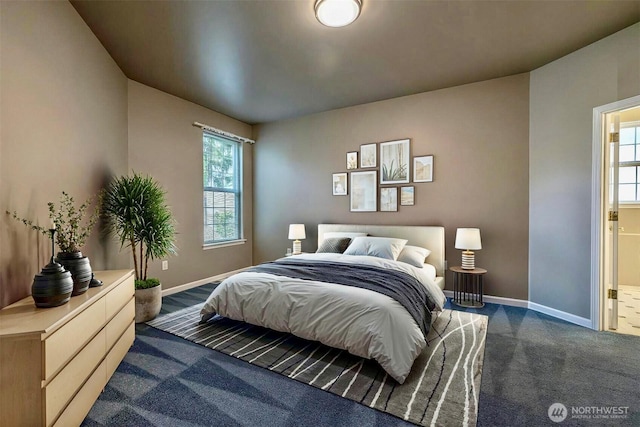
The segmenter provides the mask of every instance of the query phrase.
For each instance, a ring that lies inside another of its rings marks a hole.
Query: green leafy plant
[[[383,165],[383,181],[398,181],[406,179],[407,171],[406,172],[407,166],[403,164],[398,166],[399,167],[394,167],[394,161],[392,160],[389,166]]]
[[[88,220],[84,221],[87,210],[91,204],[92,198],[88,199],[77,208],[73,197],[63,191],[58,207],[52,202],[48,202],[48,206],[49,216],[52,221],[56,232],[56,242],[61,252],[78,252],[85,243],[92,229],[99,217],[100,211],[98,202]],[[5,212],[18,221],[22,222],[26,226],[45,235],[49,235],[49,229],[35,224],[30,220],[18,216],[16,211],[12,212],[7,211]]]
[[[104,192],[102,209],[105,217],[108,229],[120,239],[121,247],[127,246],[131,248],[135,269],[136,289],[142,289],[159,285],[158,279],[147,279],[148,261],[160,258],[176,253],[175,240],[175,222],[165,200],[165,192],[159,184],[152,178],[148,176],[142,176],[134,172],[131,176],[123,176],[114,180]]]
[[[149,278],[145,280],[135,280],[135,288],[138,289],[146,289],[158,286],[160,285],[160,281],[158,279],[154,278]]]

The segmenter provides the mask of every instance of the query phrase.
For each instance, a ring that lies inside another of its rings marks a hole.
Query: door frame
[[[605,281],[603,276],[604,256],[603,231],[605,227],[603,213],[604,200],[603,177],[604,166],[603,162],[605,145],[603,123],[605,114],[611,113],[633,107],[640,106],[640,95],[593,108],[592,151],[592,174],[591,251],[591,312],[592,330],[603,330],[605,323],[604,317],[606,313],[604,301],[605,297]]]

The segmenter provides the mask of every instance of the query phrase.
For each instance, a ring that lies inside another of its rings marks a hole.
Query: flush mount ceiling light
[[[316,0],[314,8],[317,20],[325,26],[334,27],[342,27],[350,24],[356,20],[361,12],[362,0]]]

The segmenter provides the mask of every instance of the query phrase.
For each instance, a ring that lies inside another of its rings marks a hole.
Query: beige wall
[[[4,210],[14,210],[44,225],[49,225],[46,202],[58,200],[63,189],[80,201],[95,193],[111,175],[123,173],[127,168],[127,79],[70,4],[66,2],[0,2],[0,302],[0,308],[29,294],[33,277],[48,260],[50,253],[49,245],[39,235],[5,216]],[[127,267],[126,258],[118,256],[117,247],[110,249],[95,233],[84,249],[95,269]]]
[[[536,303],[585,318],[590,319],[591,230],[592,136],[593,108],[640,94],[640,27],[639,23],[531,72],[530,95],[530,178],[529,299]]]
[[[252,126],[136,82],[129,80],[128,90],[129,108],[129,168],[139,173],[148,174],[157,179],[166,190],[168,200],[177,222],[177,235],[178,256],[168,258],[169,269],[162,272],[160,260],[149,264],[149,277],[159,277],[165,289],[252,265],[252,145],[243,144],[244,166],[244,235],[248,239],[247,244],[203,250],[203,209],[202,130],[191,125],[197,121],[245,137],[251,137]]]
[[[515,76],[321,113],[296,119],[262,125],[256,128],[254,179],[254,259],[259,262],[280,257],[291,244],[287,237],[288,223],[306,223],[307,239],[303,241],[303,250],[315,250],[316,226],[321,222],[423,225],[442,225],[446,227],[446,253],[450,266],[460,265],[460,250],[453,249],[456,227],[477,227],[481,229],[483,249],[476,252],[476,264],[489,270],[486,282],[486,294],[527,299],[528,173],[529,74]],[[361,144],[387,141],[401,138],[411,138],[412,155],[434,154],[435,158],[435,182],[415,184],[415,206],[400,206],[398,212],[349,213],[349,197],[331,195],[331,173],[345,172],[345,153],[358,150]],[[451,277],[447,276],[447,288],[451,288]]]
[[[251,264],[252,208],[251,186],[252,148],[245,144],[245,219],[244,226],[248,244],[204,251],[202,247],[202,146],[201,131],[190,124],[196,120],[244,136],[251,136],[251,127],[241,122],[134,82],[127,79],[70,4],[66,2],[0,2],[1,24],[0,52],[1,56],[0,75],[1,120],[0,135],[0,211],[13,210],[42,224],[48,224],[47,201],[57,201],[63,189],[80,201],[95,194],[114,176],[122,175],[132,169],[155,176],[166,189],[178,223],[179,256],[170,258],[170,270],[161,272],[158,262],[150,265],[150,274],[161,279],[165,288],[205,278]],[[0,308],[29,294],[33,277],[48,260],[50,253],[49,245],[42,237],[4,215],[0,215]],[[119,251],[119,246],[114,240],[103,237],[97,228],[83,252],[90,257],[94,269],[125,268],[131,265],[129,250]]]

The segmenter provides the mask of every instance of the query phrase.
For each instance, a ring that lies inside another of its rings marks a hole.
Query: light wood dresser
[[[135,336],[134,321],[135,313],[134,290],[134,276],[132,270],[95,272],[95,277],[103,281],[103,286],[89,289],[85,294],[72,297],[69,303],[53,308],[36,308],[32,298],[28,297],[0,310],[0,424],[8,426],[76,426],[81,423],[133,343]]]

